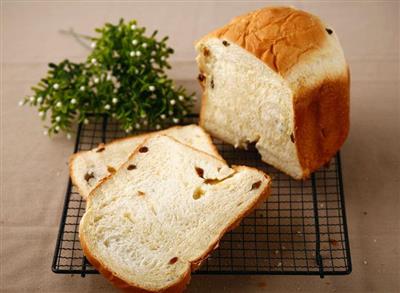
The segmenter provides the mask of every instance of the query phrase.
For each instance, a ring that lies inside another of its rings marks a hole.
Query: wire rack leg
[[[312,182],[312,192],[313,200],[314,220],[315,227],[316,241],[316,245],[315,249],[316,253],[316,262],[319,267],[319,274],[321,278],[324,278],[324,273],[323,262],[322,257],[320,253],[320,230],[319,221],[318,204],[317,195],[316,180],[314,172],[311,176]]]

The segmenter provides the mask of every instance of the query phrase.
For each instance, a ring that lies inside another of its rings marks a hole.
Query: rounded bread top
[[[263,61],[272,69],[283,76],[286,76],[292,67],[298,63],[300,59],[305,57],[315,50],[322,48],[327,36],[333,32],[324,26],[319,18],[306,12],[288,7],[273,7],[269,8],[264,8],[235,18],[228,24],[212,32],[204,37],[201,41],[214,37],[232,42],[242,47]]]

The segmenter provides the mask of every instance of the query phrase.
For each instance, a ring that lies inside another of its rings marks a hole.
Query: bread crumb
[[[368,264],[368,261],[365,259],[364,258],[363,264],[366,265]]]

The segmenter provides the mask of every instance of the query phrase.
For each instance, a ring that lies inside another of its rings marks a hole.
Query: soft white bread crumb
[[[77,187],[82,197],[86,198],[92,189],[103,179],[117,170],[129,157],[138,145],[142,143],[150,134],[167,134],[184,143],[222,159],[208,134],[200,127],[196,125],[188,125],[186,126],[175,126],[162,131],[139,135],[121,139],[112,142],[98,147],[92,150],[77,153],[72,156],[70,162],[70,173],[73,184]]]
[[[226,163],[212,156],[194,149],[166,136],[153,136],[146,140],[117,172],[96,187],[89,196],[90,204],[80,223],[79,237],[85,254],[93,265],[105,276],[119,287],[140,289],[155,292],[171,289],[181,291],[189,279],[191,270],[195,269],[208,254],[215,248],[223,234],[237,225],[241,218],[251,211],[255,205],[266,198],[271,180],[262,172],[252,168],[240,166],[229,168]]]

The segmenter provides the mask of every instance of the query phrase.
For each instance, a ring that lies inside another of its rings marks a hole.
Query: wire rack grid
[[[266,172],[273,178],[272,191],[267,201],[253,211],[249,216],[245,217],[237,228],[227,233],[219,243],[219,247],[202,265],[196,273],[201,274],[268,274],[291,275],[340,275],[349,274],[352,270],[344,200],[340,155],[336,156],[329,165],[314,173],[308,181],[297,181],[262,162],[255,148],[247,150],[238,150],[218,140],[213,140],[219,151],[229,164],[253,166]],[[53,272],[84,275],[97,273],[83,255],[78,236],[79,221],[85,210],[85,202],[69,181],[66,194],[52,266]],[[79,125],[75,148],[75,152],[95,148],[99,143],[107,142],[126,135],[119,127],[117,123],[105,117],[94,117],[89,125]],[[194,116],[187,119],[184,124],[196,123],[198,117]],[[142,132],[152,130],[145,128]]]

